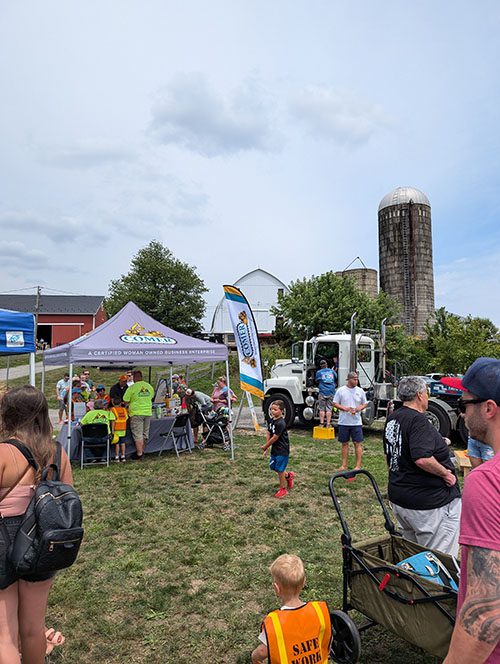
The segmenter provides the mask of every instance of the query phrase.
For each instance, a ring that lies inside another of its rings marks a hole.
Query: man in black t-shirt
[[[406,539],[417,542],[423,546],[456,556],[458,552],[458,540],[461,506],[460,491],[446,441],[432,425],[425,415],[428,403],[427,385],[423,379],[418,377],[405,377],[398,384],[398,396],[404,405],[389,416],[384,431],[384,448],[389,469],[388,493],[394,513]]]
[[[110,392],[109,395],[112,402],[115,399],[120,399],[120,404],[123,405],[123,397],[128,387],[127,380],[127,376],[124,374],[119,377],[119,381],[110,388]]]

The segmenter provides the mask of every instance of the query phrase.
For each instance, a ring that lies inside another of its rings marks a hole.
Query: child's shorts
[[[272,471],[279,472],[284,472],[288,464],[289,456],[279,455],[271,455],[270,459],[269,466]]]

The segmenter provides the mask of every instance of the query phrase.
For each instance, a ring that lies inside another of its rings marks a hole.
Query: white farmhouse
[[[244,275],[232,284],[240,289],[247,299],[253,312],[259,336],[263,338],[272,336],[276,326],[276,319],[270,312],[271,308],[277,303],[279,293],[287,294],[289,290],[285,284],[276,277],[263,269],[258,268]],[[224,343],[234,344],[234,336],[224,297],[219,302],[216,308],[212,319],[210,333],[212,335],[221,335]]]

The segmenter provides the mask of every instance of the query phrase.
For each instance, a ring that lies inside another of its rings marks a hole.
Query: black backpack
[[[8,558],[16,573],[22,576],[43,575],[71,566],[76,559],[83,537],[82,521],[83,517],[81,501],[77,492],[73,487],[60,481],[61,448],[58,443],[55,462],[43,469],[39,483],[24,515],[23,520],[10,546]],[[25,457],[31,466],[37,471],[38,467],[29,449],[17,441],[17,440],[4,441],[15,446]],[[7,529],[1,518],[0,526],[8,543],[10,540]],[[52,479],[48,479],[48,474],[52,469]]]

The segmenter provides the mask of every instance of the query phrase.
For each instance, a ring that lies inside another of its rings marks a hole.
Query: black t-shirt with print
[[[289,450],[290,450],[288,434],[284,417],[279,419],[271,419],[268,425],[268,430],[271,436],[278,435],[279,437],[271,447],[271,454],[274,456],[289,456]]]
[[[433,457],[443,466],[455,472],[446,443],[441,435],[431,424],[425,415],[404,405],[388,417],[384,431],[384,449],[389,467],[389,476],[388,493],[390,501],[403,508],[419,510],[433,509],[442,507],[461,495],[458,483],[451,487],[446,485],[442,478],[427,472],[417,466],[415,460]]]

